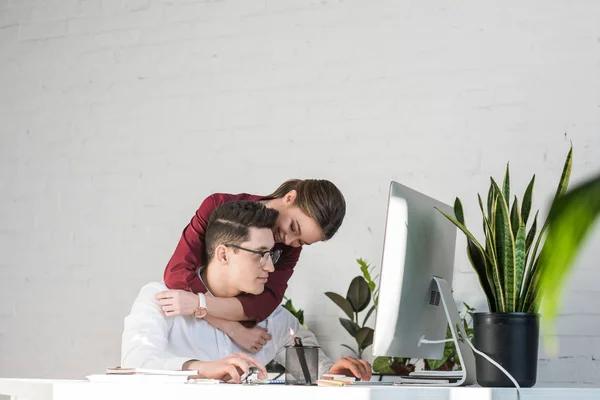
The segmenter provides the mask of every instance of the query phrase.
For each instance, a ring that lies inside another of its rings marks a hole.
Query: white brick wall
[[[511,161],[515,188],[522,192],[532,173],[537,173],[537,205],[545,211],[571,140],[575,147],[573,178],[576,182],[600,168],[600,3],[558,1],[469,2],[332,1],[289,1],[0,0],[0,377],[79,377],[118,363],[121,322],[140,286],[160,277],[184,227],[203,198],[214,191],[267,193],[290,176],[332,178],[346,194],[349,215],[340,232],[331,242],[305,251],[287,294],[307,313],[307,322],[333,357],[340,355],[339,344],[351,342],[337,322],[338,309],[322,295],[327,290],[343,292],[358,270],[354,260],[361,256],[379,264],[388,182],[392,178],[450,203],[457,194],[464,200],[469,224],[479,226],[476,192],[486,192],[490,173],[500,179],[506,162]],[[561,347],[558,359],[540,355],[540,382],[599,384],[600,316],[597,310],[599,235],[595,234],[569,284],[557,330]],[[482,308],[482,295],[465,257],[463,239],[458,243],[456,297]]]

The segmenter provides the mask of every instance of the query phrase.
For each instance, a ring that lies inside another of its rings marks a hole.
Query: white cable
[[[474,352],[478,354],[483,357],[495,366],[507,376],[512,382],[516,387],[519,398],[520,398],[520,386],[517,381],[513,378],[511,374],[498,363],[486,354],[476,349],[473,345],[469,339],[465,340]],[[433,344],[452,342],[454,341],[454,339],[436,340],[427,340],[421,335],[418,346],[420,347],[422,343]]]
[[[418,346],[420,347],[422,343],[433,344],[437,344],[442,343],[451,342],[455,341],[453,339],[437,340],[428,340],[424,339],[424,336],[422,336],[419,341],[419,342]]]
[[[499,364],[486,354],[481,351],[477,350],[471,342],[470,340],[464,340],[467,342],[474,352],[478,354],[486,359],[504,373],[512,382],[515,386],[517,390],[519,396],[520,398],[520,386],[510,373]]]

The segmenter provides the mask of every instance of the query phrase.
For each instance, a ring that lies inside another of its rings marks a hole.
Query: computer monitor
[[[457,232],[455,226],[442,215],[435,207],[452,216],[452,207],[392,180],[389,190],[382,259],[379,283],[379,296],[372,351],[374,355],[431,359],[441,359],[445,343],[427,343],[422,340],[436,341],[445,339],[449,320],[457,347],[462,365],[474,370],[474,357],[472,351],[461,339],[466,337],[451,293]],[[469,384],[474,382],[474,374],[463,379],[459,384]]]

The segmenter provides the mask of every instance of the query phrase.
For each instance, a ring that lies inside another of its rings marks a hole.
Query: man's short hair
[[[215,254],[215,250],[219,245],[228,244],[240,245],[244,242],[249,240],[249,228],[266,228],[271,229],[275,226],[279,213],[277,210],[268,208],[262,203],[255,201],[231,201],[218,206],[210,215],[206,230],[205,243],[206,260],[207,264],[211,261]]]

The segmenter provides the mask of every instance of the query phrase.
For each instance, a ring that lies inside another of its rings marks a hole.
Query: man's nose
[[[272,272],[275,270],[274,265],[272,261],[272,260],[271,256],[268,256],[268,259],[266,263],[263,268],[264,270],[268,272]]]

